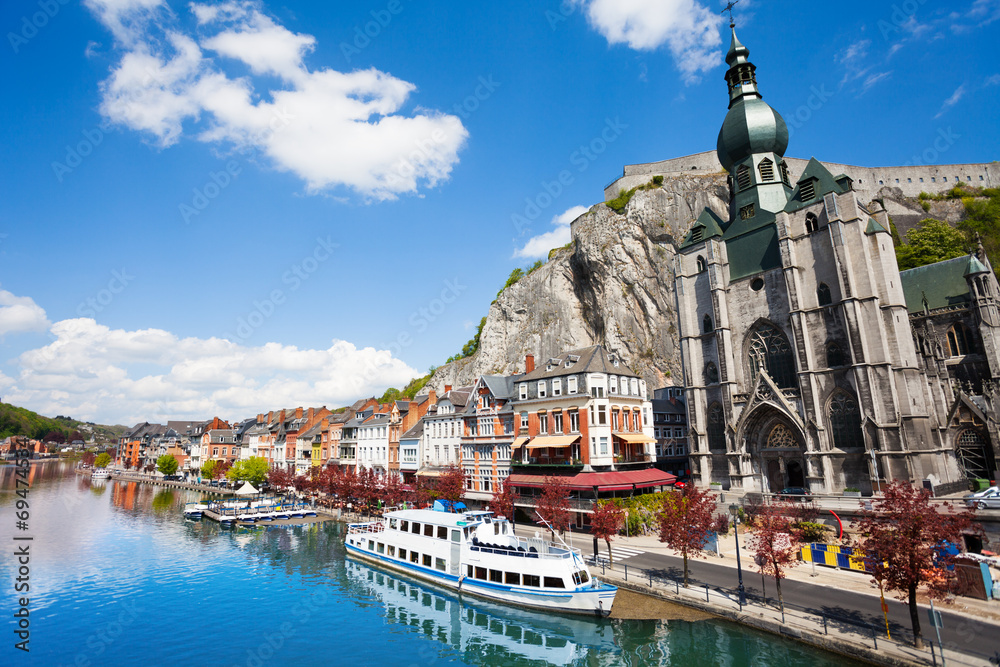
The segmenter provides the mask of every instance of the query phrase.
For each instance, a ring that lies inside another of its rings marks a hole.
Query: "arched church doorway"
[[[744,442],[749,459],[753,481],[752,485],[762,492],[779,493],[785,488],[795,486],[806,487],[805,452],[804,436],[789,422],[783,413],[770,406],[760,406],[742,427],[743,437],[738,439]],[[743,485],[749,487],[749,482]]]
[[[803,469],[801,463],[797,460],[792,460],[787,465],[787,487],[805,487],[805,478]]]

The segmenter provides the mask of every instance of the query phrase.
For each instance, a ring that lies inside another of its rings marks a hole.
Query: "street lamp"
[[[739,604],[741,608],[746,605],[746,596],[743,582],[738,535],[738,517],[739,507],[736,503],[729,505],[729,510],[734,519],[734,534],[736,542],[736,549],[738,573],[738,586]]]

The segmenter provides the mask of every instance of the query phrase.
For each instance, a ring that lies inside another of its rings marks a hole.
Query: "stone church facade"
[[[717,481],[727,488],[776,493],[787,487],[805,487],[818,494],[853,487],[869,493],[887,479],[928,480],[940,491],[963,489],[970,477],[992,477],[997,463],[999,394],[991,379],[1000,377],[1000,286],[983,251],[901,273],[897,266],[887,213],[877,200],[867,204],[850,175],[834,174],[814,158],[802,167],[784,160],[789,135],[784,120],[761,98],[749,52],[734,32],[726,60],[730,105],[718,139],[717,156],[729,175],[730,200],[727,220],[705,208],[680,245],[674,269],[681,347],[688,402],[692,476],[701,486]]]

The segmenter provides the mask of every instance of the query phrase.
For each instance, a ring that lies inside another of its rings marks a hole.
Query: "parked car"
[[[805,500],[805,496],[810,496],[811,492],[807,489],[803,487],[785,487],[779,495],[779,499],[784,501],[797,500]]]
[[[676,479],[674,485],[673,485],[675,489],[684,489],[690,482],[689,476],[681,476]]]
[[[983,497],[997,493],[1000,493],[1000,487],[996,486],[993,486],[977,492],[967,494],[963,497],[963,501],[970,507],[975,507],[977,500]]]
[[[998,490],[979,497],[973,500],[974,505],[969,504],[979,509],[1000,509],[1000,490]]]

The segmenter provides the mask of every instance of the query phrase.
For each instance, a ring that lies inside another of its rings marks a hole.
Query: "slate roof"
[[[424,419],[419,419],[416,424],[400,436],[400,440],[419,439],[424,434]]]
[[[969,285],[965,277],[966,273],[970,268],[971,260],[982,266],[974,256],[964,256],[900,272],[900,278],[907,307],[909,313],[920,313],[924,311],[924,299],[928,311],[944,308],[967,306],[970,302]]]
[[[546,370],[548,360],[544,360],[538,363],[533,371],[520,376],[512,376],[515,382],[530,381],[584,373],[603,373],[633,377],[640,377],[633,371],[619,358],[619,365],[615,366],[612,359],[618,356],[610,353],[603,346],[597,345],[581,349],[565,351],[557,359],[561,362],[550,370]],[[567,369],[566,365],[567,360],[572,361],[571,357],[578,357]]]
[[[653,413],[675,414],[679,414],[686,417],[687,412],[685,404],[681,401],[675,398],[669,399],[655,399],[651,400]]]

